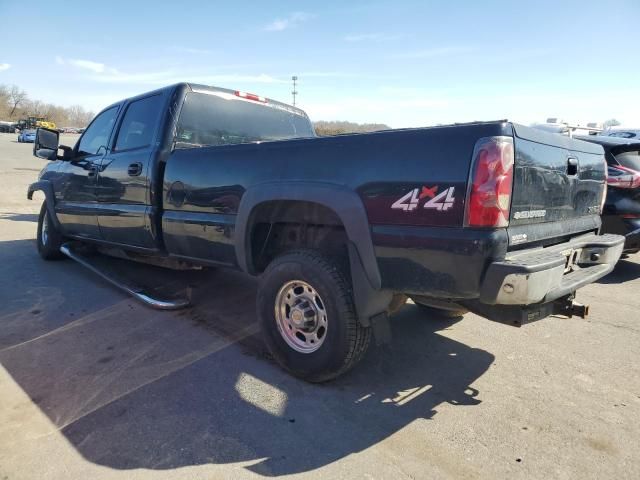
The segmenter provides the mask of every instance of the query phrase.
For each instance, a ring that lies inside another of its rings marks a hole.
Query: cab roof
[[[209,93],[213,94],[218,93],[222,93],[228,95],[237,95],[242,91],[228,89],[220,87],[184,82],[169,85],[155,90],[149,91],[112,103],[101,110],[103,111],[118,105],[136,100],[136,99],[148,96],[155,93],[165,93],[182,88],[192,92]],[[282,102],[265,97],[263,97],[265,101],[265,105],[278,108],[308,118],[306,112],[301,109]]]

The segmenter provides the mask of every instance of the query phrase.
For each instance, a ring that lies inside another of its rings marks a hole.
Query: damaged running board
[[[190,299],[162,300],[155,298],[144,292],[144,289],[133,285],[128,285],[105,272],[97,266],[93,264],[86,257],[74,250],[72,243],[65,243],[60,247],[60,251],[65,255],[95,273],[108,282],[132,296],[143,303],[155,309],[164,310],[175,310],[184,308],[190,305]]]

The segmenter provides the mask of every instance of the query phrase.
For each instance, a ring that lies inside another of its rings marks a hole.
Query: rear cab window
[[[149,146],[153,142],[155,130],[161,115],[163,104],[163,98],[161,94],[158,94],[131,102],[128,106],[119,129],[115,145],[115,151],[119,151],[135,149]]]
[[[215,146],[311,137],[315,136],[313,129],[308,117],[298,111],[283,105],[261,103],[243,99],[231,93],[219,92],[202,93],[198,92],[190,92],[186,95],[180,115],[175,140],[175,148],[189,148],[205,146]]]

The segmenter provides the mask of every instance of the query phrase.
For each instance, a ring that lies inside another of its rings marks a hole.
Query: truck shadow
[[[255,280],[238,273],[222,271],[198,272],[173,272],[123,263],[121,268],[146,279],[160,289],[179,290],[189,284],[195,284],[193,308],[180,312],[154,312],[121,295],[70,261],[41,263],[31,241],[1,242],[0,261],[20,262],[20,274],[0,281],[9,301],[0,307],[0,363],[52,423],[51,430],[58,430],[90,462],[116,469],[168,469],[213,463],[251,462],[247,469],[267,477],[313,470],[369,448],[414,422],[432,418],[444,405],[478,405],[482,399],[473,384],[495,360],[492,354],[455,341],[443,333],[457,321],[424,317],[416,307],[409,304],[392,319],[393,343],[388,347],[374,347],[354,371],[329,384],[311,385],[284,374],[265,354],[255,326]],[[7,426],[20,432],[21,424]]]
[[[606,284],[620,284],[640,278],[640,263],[637,262],[640,260],[640,254],[635,254],[626,259],[620,260],[613,271],[606,276],[600,279],[597,283]]]
[[[7,220],[23,222],[38,222],[38,214],[13,213],[0,213],[0,220]]]

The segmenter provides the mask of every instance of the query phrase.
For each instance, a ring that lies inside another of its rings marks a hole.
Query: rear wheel
[[[300,250],[283,254],[272,261],[262,275],[258,291],[257,310],[265,343],[275,359],[285,370],[298,377],[311,382],[321,382],[333,379],[351,369],[365,354],[371,338],[371,329],[363,327],[356,316],[350,282],[339,264],[313,250]]]
[[[60,252],[60,246],[64,243],[64,239],[62,235],[55,227],[49,215],[45,201],[42,205],[38,220],[37,237],[37,245],[38,251],[41,257],[46,260],[51,260],[60,259],[65,256]]]

